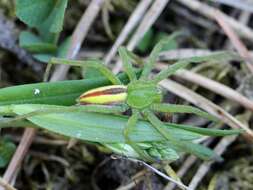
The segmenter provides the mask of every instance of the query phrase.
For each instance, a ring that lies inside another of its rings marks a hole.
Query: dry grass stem
[[[209,163],[204,163],[200,165],[196,173],[189,184],[189,188],[192,188],[190,189],[195,190],[200,182],[201,182],[204,177],[210,169],[210,168],[213,163],[214,162],[207,162]],[[229,145],[230,145],[236,140],[237,136],[230,136],[228,137],[223,137],[221,141],[215,146],[214,150],[216,153],[216,154],[221,156],[226,150]]]
[[[200,49],[182,48],[178,48],[180,49],[171,50],[162,52],[159,56],[159,61],[168,61],[173,60],[184,59],[193,57],[204,56],[212,55],[212,54],[221,52],[223,51],[216,50],[218,51],[213,51],[206,49]],[[253,57],[253,52],[251,51],[249,51],[250,57]],[[238,55],[238,60],[242,59],[239,56]]]
[[[194,49],[186,48],[182,48],[180,49],[170,50],[160,53],[159,57],[159,61],[166,61],[173,60],[184,59],[193,57],[204,56],[212,55],[213,53],[217,53],[221,51],[213,51],[205,49]]]
[[[242,42],[237,35],[233,30],[227,23],[225,20],[224,15],[218,10],[216,10],[215,17],[214,17],[219,24],[222,28],[232,43],[233,45],[240,55],[245,61],[248,67],[251,72],[252,74],[253,72],[253,66],[252,59],[249,52],[246,47]]]
[[[72,36],[72,40],[67,54],[67,58],[72,58],[72,59],[76,56],[80,49],[81,45],[97,15],[102,5],[103,1],[104,0],[93,0],[89,5],[87,9],[84,13],[74,31]],[[8,182],[12,181],[12,179],[15,175],[18,169],[21,164],[23,159],[27,152],[32,142],[37,130],[35,129],[27,128],[29,129],[25,129],[25,131],[23,135],[20,143],[7,169],[4,174],[4,179]],[[65,78],[69,67],[65,65],[60,65],[54,72],[50,80],[50,81],[54,81],[61,80]],[[1,187],[0,190],[2,190]]]
[[[13,187],[2,178],[0,176],[0,186],[2,186],[2,187],[6,189],[4,190],[15,190],[17,189]]]
[[[26,128],[24,132],[21,140],[18,147],[17,148],[3,176],[3,179],[8,183],[9,183],[14,180],[12,179],[14,178],[19,167],[20,167],[23,160],[30,146],[35,135],[37,130],[33,128]],[[3,190],[1,187],[0,188],[2,190]]]
[[[219,3],[220,3],[230,6],[240,9],[245,10],[243,11],[253,12],[253,2],[250,0],[231,0],[233,1],[229,0],[213,0],[215,1]]]
[[[110,62],[117,52],[119,46],[123,44],[134,28],[138,23],[143,16],[145,12],[150,5],[152,1],[150,0],[142,0],[137,6],[131,15],[121,32],[117,38],[115,42],[109,51],[106,55],[104,59],[106,65]]]
[[[131,38],[127,45],[127,49],[131,51],[132,51],[145,34],[151,27],[157,19],[162,12],[169,1],[170,0],[156,0],[148,11],[145,15],[135,32]],[[115,73],[117,73],[121,70],[122,66],[122,62],[118,60],[113,69],[114,74]]]
[[[196,0],[176,0],[179,2],[183,4],[193,10],[209,18],[210,19],[215,20],[216,9],[210,6]],[[253,33],[252,29],[247,26],[244,25],[239,22],[238,21],[223,13],[221,13],[223,16],[226,22],[241,36],[252,41],[253,41]]]
[[[72,59],[74,59],[79,51],[84,40],[91,26],[94,22],[99,12],[104,1],[105,0],[92,0],[88,7],[85,11],[81,18],[72,35],[71,39],[71,43],[67,54],[67,58]],[[69,69],[69,65],[58,65],[51,78],[51,81],[63,80],[66,76],[67,73]]]

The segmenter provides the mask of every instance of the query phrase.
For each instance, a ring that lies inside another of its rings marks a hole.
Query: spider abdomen
[[[78,103],[81,104],[109,104],[120,103],[125,102],[127,95],[127,90],[126,86],[122,85],[111,85],[109,86],[101,87],[90,90],[82,94],[77,100]]]

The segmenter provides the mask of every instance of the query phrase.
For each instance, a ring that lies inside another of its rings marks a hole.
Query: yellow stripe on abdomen
[[[121,103],[125,101],[127,97],[127,90],[126,86],[122,85],[111,85],[109,86],[101,87],[94,89],[88,91],[83,94],[79,97],[78,102],[81,104],[106,104],[117,103]]]

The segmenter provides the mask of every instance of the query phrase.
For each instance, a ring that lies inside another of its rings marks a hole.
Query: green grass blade
[[[76,104],[76,99],[83,93],[91,89],[103,86],[110,85],[110,81],[103,77],[94,79],[74,80],[69,81],[49,82],[38,83],[22,85],[12,86],[14,87],[8,87],[0,89],[0,105],[21,104],[46,104],[63,105],[67,105],[67,106]],[[126,74],[119,74],[118,77],[123,83],[127,84],[129,80]]]
[[[14,144],[11,142],[5,139],[1,139],[0,142],[0,168],[6,167],[6,166],[9,162],[12,157],[13,154],[15,150],[16,149],[15,144]]]
[[[182,142],[182,143],[185,147],[187,149],[181,149],[181,147],[180,146],[181,151],[183,151],[193,154],[198,157],[204,160],[209,160],[213,159],[221,161],[223,159],[219,156],[213,151],[211,149],[199,144],[194,143],[190,142]],[[177,146],[176,144],[175,146]]]

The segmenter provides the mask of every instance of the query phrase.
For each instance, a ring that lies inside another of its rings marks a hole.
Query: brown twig
[[[36,133],[36,129],[32,128],[26,128],[24,132],[23,137],[20,142],[20,143],[15,152],[9,164],[7,169],[4,174],[3,179],[7,182],[11,182],[14,177],[15,176],[18,169],[21,165],[22,161],[24,158],[29,148]]]
[[[142,21],[139,25],[132,37],[127,45],[127,49],[131,51],[132,51],[144,35],[148,30],[152,26],[159,16],[169,1],[170,0],[155,0],[151,7],[145,15]],[[117,73],[121,70],[122,66],[122,62],[118,60],[113,69],[114,74],[115,73]]]
[[[121,32],[117,38],[117,39],[113,45],[110,50],[106,55],[104,59],[106,65],[107,64],[112,60],[112,59],[115,55],[119,46],[123,44],[124,42],[130,34],[131,32],[138,23],[149,6],[152,1],[150,0],[142,0],[137,6],[136,8],[131,15]]]
[[[249,52],[246,47],[242,42],[237,35],[229,25],[226,20],[223,14],[223,13],[218,10],[216,10],[214,16],[214,17],[218,23],[222,28],[232,43],[233,45],[240,55],[245,61],[248,67],[251,72],[252,74],[253,72],[253,66],[252,59]]]
[[[67,54],[68,59],[69,58],[74,58],[77,54],[80,49],[82,43],[90,27],[97,15],[99,11],[100,7],[103,2],[103,0],[93,0],[90,4],[86,11],[84,13],[73,33],[72,38],[71,44]],[[30,146],[32,142],[37,130],[36,129],[28,128],[29,129],[25,129],[25,131],[23,135],[20,143],[4,175],[4,179],[8,182],[12,181],[12,179],[20,165]],[[60,80],[65,78],[68,70],[68,69],[67,65],[66,67],[60,66],[55,71],[50,81],[55,81]],[[1,187],[0,190],[2,190]]]

